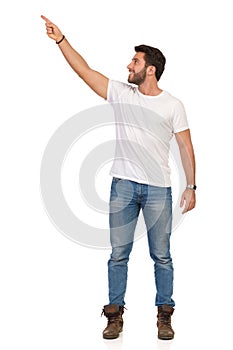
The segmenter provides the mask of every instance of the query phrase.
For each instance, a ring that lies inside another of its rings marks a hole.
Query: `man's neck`
[[[142,94],[150,96],[156,96],[160,94],[163,90],[159,88],[157,84],[150,84],[146,82],[142,83],[142,84],[138,86],[138,89]]]

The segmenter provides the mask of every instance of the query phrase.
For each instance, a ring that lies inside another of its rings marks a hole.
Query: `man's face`
[[[144,56],[145,54],[141,52],[137,52],[132,59],[131,63],[127,66],[127,67],[129,71],[128,82],[131,83],[138,85],[142,84],[145,80],[146,76],[146,72],[147,66],[146,68],[145,63]]]

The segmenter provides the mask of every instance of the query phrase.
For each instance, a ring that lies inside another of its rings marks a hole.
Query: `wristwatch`
[[[195,185],[189,184],[191,185],[187,185],[186,187],[187,189],[196,190],[197,188],[197,186]]]

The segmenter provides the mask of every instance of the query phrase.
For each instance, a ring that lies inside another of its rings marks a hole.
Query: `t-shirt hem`
[[[155,182],[152,182],[141,179],[135,178],[128,176],[118,174],[111,172],[110,171],[110,176],[121,179],[123,179],[131,181],[142,184],[151,185],[149,186],[164,187],[171,187],[171,182],[163,184]]]
[[[187,126],[174,130],[174,134],[180,132],[184,131],[189,129],[189,126]]]
[[[112,83],[112,80],[109,79],[107,89],[107,94],[106,101],[109,102],[111,101],[109,101],[110,99],[110,91]]]

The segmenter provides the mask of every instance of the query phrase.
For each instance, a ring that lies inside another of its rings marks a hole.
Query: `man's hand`
[[[191,189],[187,189],[183,192],[180,203],[180,207],[183,207],[184,203],[185,205],[184,209],[182,213],[183,214],[191,210],[195,207],[196,202],[196,198],[195,191]]]
[[[58,41],[62,39],[63,35],[59,28],[54,24],[47,18],[45,16],[41,15],[41,17],[45,22],[47,33],[47,34],[49,37],[50,38],[58,42]]]

